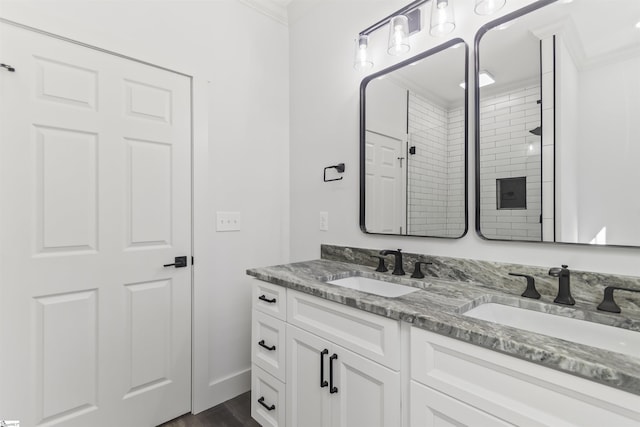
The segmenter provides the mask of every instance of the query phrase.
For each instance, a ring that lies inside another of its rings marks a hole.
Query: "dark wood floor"
[[[187,414],[159,426],[160,427],[259,427],[259,424],[252,419],[250,414],[251,410],[251,394],[248,392],[207,410],[196,415]]]

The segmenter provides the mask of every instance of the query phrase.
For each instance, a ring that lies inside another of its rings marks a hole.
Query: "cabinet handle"
[[[276,350],[276,345],[270,346],[265,345],[265,341],[263,340],[262,340],[258,342],[258,346],[259,345],[264,348],[270,351],[272,351]]]
[[[334,353],[334,354],[330,356],[330,390],[329,390],[331,394],[336,393],[338,392],[338,388],[333,386],[333,379],[334,381],[333,372],[333,361],[337,359],[338,359],[338,355]]]
[[[264,295],[260,295],[258,299],[264,301],[268,303],[276,303],[276,299],[275,298],[271,299],[269,299]]]
[[[258,400],[258,404],[259,403],[269,411],[275,410],[275,405],[270,405],[270,406],[264,403],[265,398],[264,397],[260,397]]]
[[[328,349],[325,349],[320,352],[320,386],[321,388],[326,387],[328,386],[328,382],[324,379],[324,355],[326,355],[329,353]]]

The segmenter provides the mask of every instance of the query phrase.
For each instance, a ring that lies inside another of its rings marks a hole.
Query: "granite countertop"
[[[460,314],[487,301],[533,309],[563,316],[583,319],[640,332],[640,317],[635,313],[620,315],[597,312],[592,305],[582,304],[579,300],[572,308],[524,298],[488,283],[464,282],[433,278],[413,279],[408,276],[393,276],[389,273],[376,273],[372,267],[323,259],[247,270],[247,274],[262,280],[376,314],[410,323],[417,327],[484,347],[629,392],[640,395],[640,356],[634,357],[597,348],[464,316]],[[324,282],[355,275],[375,278],[421,288],[421,290],[397,298],[387,298],[325,283]]]

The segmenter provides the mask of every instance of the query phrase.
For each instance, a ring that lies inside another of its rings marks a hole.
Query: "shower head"
[[[541,126],[539,126],[529,131],[532,134],[537,136],[541,136],[542,132],[542,130]]]

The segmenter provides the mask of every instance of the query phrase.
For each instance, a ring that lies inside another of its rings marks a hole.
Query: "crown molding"
[[[282,24],[286,26],[288,25],[288,19],[287,6],[290,1],[282,0],[239,0],[239,2],[244,4],[249,7],[250,7]]]

